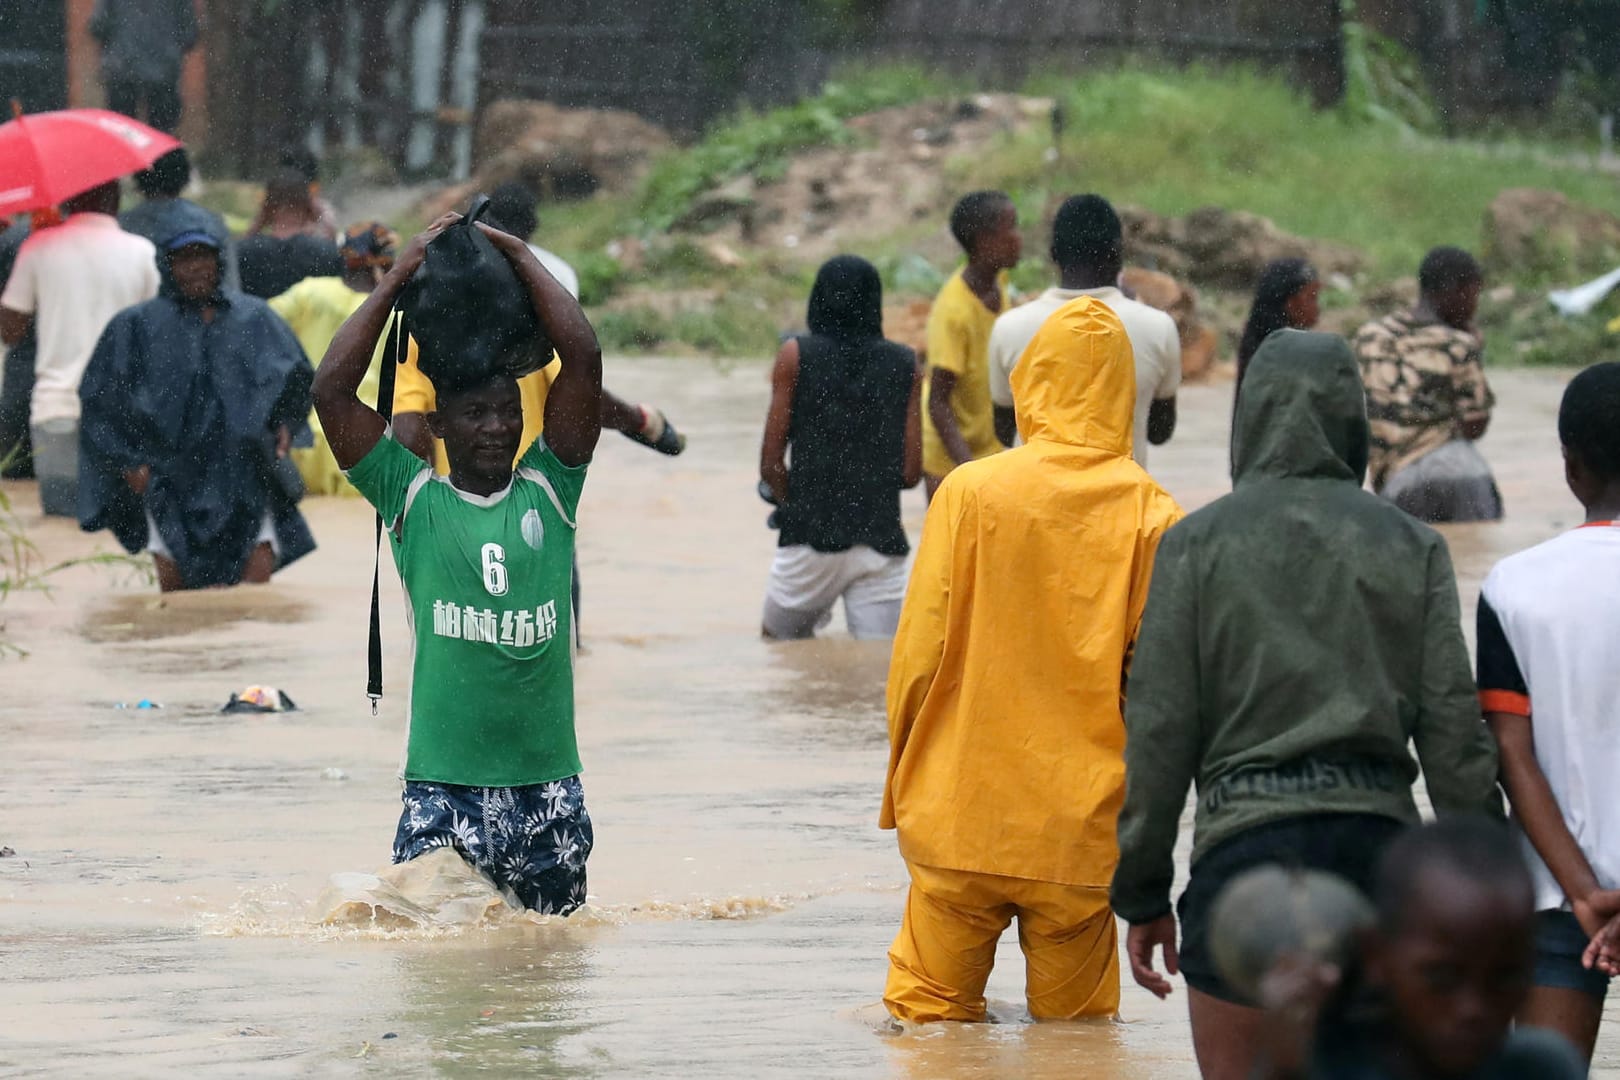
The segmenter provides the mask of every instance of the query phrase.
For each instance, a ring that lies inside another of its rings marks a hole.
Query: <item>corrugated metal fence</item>
[[[321,149],[375,147],[407,172],[463,174],[470,163],[472,122],[478,105],[503,97],[530,97],[567,105],[624,108],[688,134],[741,99],[769,103],[813,89],[836,56],[912,58],[976,74],[990,87],[1044,68],[1072,71],[1138,54],[1173,61],[1244,61],[1283,70],[1322,103],[1335,99],[1343,87],[1339,0],[866,0],[863,22],[832,56],[814,34],[806,34],[806,0],[287,0],[212,0],[208,47],[213,151],[216,159],[239,170],[260,171],[278,147],[294,140]],[[1443,98],[1455,102],[1480,97],[1468,88],[1483,77],[1490,49],[1463,47],[1483,33],[1468,13],[1474,0],[1429,0],[1417,5],[1365,0],[1365,16],[1406,41],[1422,44]]]
[[[1132,54],[1157,56],[1180,62],[1195,60],[1243,60],[1284,68],[1320,101],[1331,101],[1341,91],[1342,79],[1338,37],[1340,13],[1337,0],[1119,0],[1109,3],[1078,3],[1067,0],[1026,0],[988,4],[971,0],[893,0],[870,48],[877,53],[917,57],[1003,80],[1052,66],[1068,69]]]

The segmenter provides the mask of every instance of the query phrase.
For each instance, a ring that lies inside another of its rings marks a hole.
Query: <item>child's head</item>
[[[997,270],[1010,269],[1018,264],[1022,251],[1022,241],[1018,229],[1016,209],[1010,198],[1001,191],[977,191],[962,197],[953,208],[950,219],[951,232],[972,262]]]
[[[319,183],[320,162],[318,156],[307,147],[299,144],[291,144],[284,147],[278,155],[278,168],[297,173],[306,185],[315,185]]]
[[[1484,271],[1472,254],[1457,247],[1442,246],[1429,251],[1420,265],[1418,278],[1421,296],[1435,314],[1446,324],[1458,329],[1470,329],[1476,314],[1484,284]]]
[[[294,214],[313,219],[316,213],[313,204],[308,185],[299,172],[291,169],[281,169],[276,172],[267,183],[263,210],[268,214]]]
[[[1375,899],[1379,922],[1366,943],[1367,980],[1384,994],[1391,1012],[1390,1021],[1401,1051],[1411,1056],[1427,1076],[1448,1077],[1470,1075],[1500,1047],[1529,989],[1533,962],[1534,890],[1517,845],[1503,826],[1484,819],[1459,819],[1411,830],[1391,845],[1380,866]]]
[[[1086,194],[1067,198],[1060,207],[1054,219],[1050,254],[1055,265],[1064,273],[1084,272],[1111,282],[1118,277],[1123,265],[1123,225],[1113,206],[1100,195]]]
[[[1620,482],[1620,362],[1605,362],[1586,368],[1571,381],[1563,396],[1558,418],[1558,429],[1566,466],[1566,479],[1571,491],[1583,505],[1589,508]]]
[[[177,198],[183,193],[191,178],[191,167],[188,154],[184,147],[179,147],[161,156],[147,169],[135,174],[135,186],[142,196],[147,199],[164,198]]]
[[[497,187],[491,194],[488,214],[494,224],[511,234],[527,240],[537,231],[539,224],[536,207],[538,200],[536,192],[522,181],[511,181]]]

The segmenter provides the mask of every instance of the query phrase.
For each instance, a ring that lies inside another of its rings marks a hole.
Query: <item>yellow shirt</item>
[[[1162,534],[1182,515],[1175,503],[1131,458],[1136,385],[1132,347],[1117,316],[1100,301],[1083,296],[1056,312],[1036,336],[1013,374],[1014,401],[1025,446],[959,467],[944,480],[929,508],[894,645],[886,698],[891,751],[879,825],[897,829],[901,854],[912,864],[1096,888],[1107,887],[1118,859],[1116,824],[1125,791],[1123,681],[1147,597],[1154,556]]]
[[[551,382],[561,370],[561,361],[554,357],[549,366],[518,380],[523,414],[524,426],[517,457],[521,457],[543,431],[545,406]],[[419,370],[414,342],[408,360],[397,370],[394,400],[394,414],[410,412],[426,414],[436,410],[436,394],[431,382]],[[435,438],[435,471],[448,476],[449,466],[442,441]]]
[[[989,389],[989,338],[999,312],[988,309],[963,279],[960,269],[945,283],[935,300],[928,319],[926,360],[929,373],[922,395],[924,469],[930,476],[943,477],[956,467],[928,413],[928,400],[934,368],[953,372],[958,378],[951,395],[951,407],[961,433],[976,460],[1004,449],[995,434],[992,402]],[[1009,307],[1005,275],[998,284],[1003,312]]]
[[[337,277],[304,279],[284,293],[268,301],[271,308],[289,325],[312,365],[319,366],[336,332],[366,299],[368,294],[355,291]],[[308,449],[295,449],[292,455],[310,494],[351,495],[358,494],[342,475],[330,451],[317,415],[312,410],[309,421],[315,437],[315,445]],[[374,407],[378,396],[381,360],[387,335],[379,341],[373,360],[358,391],[361,400]]]

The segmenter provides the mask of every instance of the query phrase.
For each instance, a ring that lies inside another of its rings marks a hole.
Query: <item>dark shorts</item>
[[[1242,1005],[1254,1004],[1228,985],[1215,968],[1210,950],[1209,917],[1220,892],[1234,878],[1256,867],[1272,864],[1331,873],[1346,879],[1366,893],[1370,893],[1378,863],[1386,846],[1408,827],[1404,822],[1380,815],[1354,814],[1318,814],[1287,819],[1247,830],[1219,844],[1192,865],[1189,883],[1177,906],[1181,940],[1179,949],[1180,969],[1189,987],[1227,1002]]]
[[[510,891],[523,906],[548,915],[569,915],[586,901],[586,863],[593,846],[593,830],[578,776],[547,783],[520,787],[470,787],[422,781],[406,781],[402,799],[404,806],[394,843],[393,862],[404,862],[437,848],[451,847],[504,890]]]
[[[1538,912],[1536,918],[1536,954],[1533,982],[1538,987],[1576,990],[1588,994],[1600,1003],[1605,1000],[1610,979],[1602,972],[1585,968],[1581,960],[1590,940],[1572,912],[1554,910]]]

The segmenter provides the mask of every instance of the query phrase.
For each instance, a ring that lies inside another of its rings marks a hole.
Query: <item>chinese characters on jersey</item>
[[[518,648],[528,648],[549,642],[557,633],[558,623],[557,603],[553,600],[531,611],[527,609],[502,611],[436,600],[433,605],[433,633],[437,636],[466,641]]]

